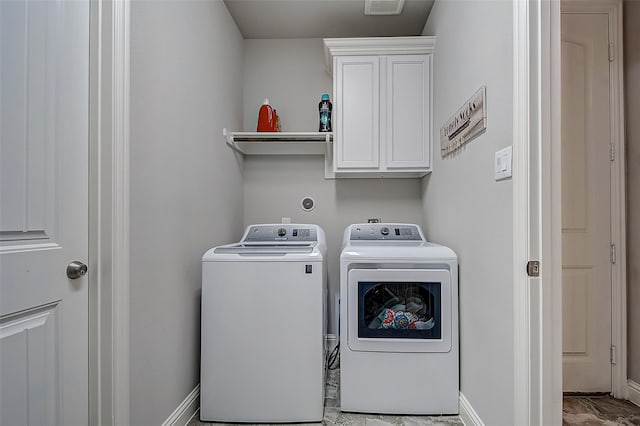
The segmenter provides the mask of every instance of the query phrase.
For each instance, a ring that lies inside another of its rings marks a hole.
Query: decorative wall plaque
[[[486,87],[482,86],[451,118],[444,123],[440,130],[441,142],[441,154],[443,157],[455,151],[473,139],[486,129],[487,120],[486,109]]]

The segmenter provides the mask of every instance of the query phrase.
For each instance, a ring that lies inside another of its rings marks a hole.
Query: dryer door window
[[[347,316],[347,342],[350,349],[357,351],[404,352],[449,352],[452,346],[452,330],[453,326],[451,276],[450,271],[443,269],[351,269],[348,273]]]
[[[441,283],[437,282],[358,282],[359,297],[358,304],[358,338],[380,338],[387,339],[392,338],[415,339],[441,339],[442,335]]]

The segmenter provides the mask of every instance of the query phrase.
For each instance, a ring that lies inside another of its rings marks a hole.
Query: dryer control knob
[[[281,237],[285,236],[287,231],[286,232],[286,228],[279,228],[277,231],[278,236]]]
[[[389,235],[389,228],[387,227],[382,227],[380,231],[382,235]]]

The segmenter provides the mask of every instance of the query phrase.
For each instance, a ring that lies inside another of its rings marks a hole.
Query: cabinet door
[[[396,55],[387,57],[387,79],[386,128],[384,133],[386,141],[386,165],[388,169],[426,169],[431,167],[430,139],[431,119],[431,80],[430,75],[431,55]]]
[[[334,150],[334,167],[336,171],[348,169],[377,169],[379,165],[379,121],[380,59],[376,56],[358,56],[354,57],[335,57],[334,62],[334,89],[335,107]]]

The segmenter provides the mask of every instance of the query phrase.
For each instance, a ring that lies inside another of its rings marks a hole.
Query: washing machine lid
[[[203,262],[214,261],[243,261],[247,260],[272,261],[306,261],[323,260],[326,254],[326,240],[324,232],[318,225],[306,224],[255,224],[247,227],[240,242],[215,247],[207,251],[203,256]]]
[[[275,242],[271,243],[267,242],[258,242],[254,243],[248,242],[240,243],[217,247],[214,249],[214,253],[248,254],[269,254],[285,252],[286,253],[312,253],[318,242]]]

